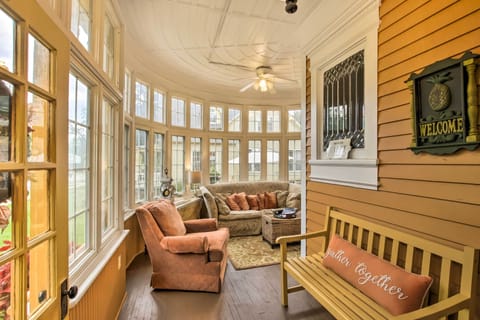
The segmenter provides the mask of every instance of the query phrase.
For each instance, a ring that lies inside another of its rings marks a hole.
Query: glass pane
[[[288,113],[288,132],[300,132],[301,130],[301,110],[289,110]]]
[[[102,212],[102,231],[105,232],[113,227],[113,216],[114,212],[113,203],[113,187],[115,182],[114,173],[114,133],[115,119],[114,108],[109,102],[104,100],[102,111],[102,163],[101,167],[102,173],[102,178],[101,182],[102,186],[101,190]]]
[[[50,82],[50,52],[48,48],[43,45],[43,44],[30,34],[29,33],[28,40],[28,81],[37,85],[43,89],[49,92]]]
[[[12,193],[11,181],[12,173],[8,172],[0,172],[0,251],[2,252],[6,251],[10,248],[12,239],[12,210],[12,204],[11,199]]]
[[[130,145],[130,128],[127,124],[124,127],[124,154],[123,152],[124,162],[123,186],[124,188],[123,192],[124,202],[124,208],[128,208],[129,207],[130,181]]]
[[[14,86],[9,83],[5,81],[0,80],[0,162],[4,162],[12,160],[12,139],[11,139],[13,130],[12,129],[12,114],[13,92]]]
[[[148,157],[147,140],[148,136],[146,131],[140,130],[136,130],[136,134],[135,139],[136,139],[135,148],[135,201],[138,202],[146,200],[147,184],[146,176],[147,170],[147,161]]]
[[[31,315],[51,298],[51,294],[50,290],[51,286],[51,261],[50,246],[48,240],[38,245],[29,251],[27,259],[28,259],[28,266],[27,281],[29,292],[27,296],[27,315]]]
[[[114,73],[114,29],[112,24],[108,16],[105,16],[104,23],[104,54],[103,69],[108,75],[110,79],[113,79]]]
[[[71,28],[71,30],[80,42],[87,50],[89,49],[90,31],[90,24],[91,6],[89,0],[72,0]]]
[[[163,134],[155,133],[154,136],[154,145],[153,149],[154,153],[154,161],[153,165],[154,165],[153,169],[154,173],[153,180],[153,194],[154,198],[162,196],[161,192],[161,188],[164,165],[163,162],[163,141],[164,137]]]
[[[48,160],[48,149],[49,143],[48,139],[49,117],[49,102],[42,98],[29,92],[27,97],[28,101],[28,117],[27,140],[27,158],[29,162],[40,162]]]
[[[16,36],[15,32],[16,28],[16,22],[2,10],[0,8],[0,44],[1,42],[0,51],[0,67],[3,67],[7,69],[11,72],[15,71],[15,40]]]
[[[88,186],[89,182],[88,180],[89,174],[88,170],[77,170],[75,173],[75,183],[74,187],[75,193],[74,197],[75,201],[75,211],[77,212],[87,210],[89,207]]]
[[[146,118],[148,118],[149,88],[144,84],[136,81],[135,86],[135,115],[139,117]]]
[[[87,213],[83,212],[79,214],[69,218],[69,261],[72,262],[76,258],[80,256],[86,249],[87,229],[86,230],[87,222],[86,214]]]
[[[16,283],[11,279],[15,279],[14,273],[15,269],[13,260],[0,266],[0,282],[1,286],[0,295],[0,319],[14,319],[14,296],[15,295],[11,294],[15,292],[14,284]],[[3,246],[0,250],[4,250]]]
[[[49,176],[48,171],[44,170],[38,171],[28,171],[27,192],[27,237],[30,239],[49,230],[49,216],[50,212],[49,201]]]
[[[228,118],[228,130],[232,132],[237,132],[241,131],[241,111],[238,109],[229,109]]]

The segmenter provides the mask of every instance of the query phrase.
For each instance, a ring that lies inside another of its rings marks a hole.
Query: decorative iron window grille
[[[364,114],[364,51],[362,50],[346,59],[324,73],[323,112],[323,150],[326,151],[330,141],[334,140],[351,138],[351,142],[352,148],[364,148]]]

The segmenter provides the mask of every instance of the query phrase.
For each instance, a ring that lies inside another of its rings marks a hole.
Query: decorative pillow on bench
[[[432,277],[410,273],[386,261],[359,248],[335,234],[331,240],[323,260],[323,264],[382,306],[393,315],[397,315],[416,310],[422,307],[423,301],[432,283]]]

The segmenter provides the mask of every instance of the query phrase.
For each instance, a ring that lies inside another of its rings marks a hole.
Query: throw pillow
[[[258,199],[257,195],[248,195],[246,196],[248,204],[250,208],[250,210],[259,210],[259,206]]]
[[[215,201],[218,209],[218,213],[222,215],[226,215],[230,214],[230,209],[228,205],[227,205],[225,201],[219,198],[215,198]]]
[[[382,306],[393,315],[397,315],[416,310],[422,307],[423,301],[432,283],[432,278],[424,275],[420,275],[408,272],[399,267],[388,262],[359,248],[335,234],[331,240],[323,260],[323,264]]]
[[[275,192],[264,192],[265,198],[265,209],[273,209],[278,208],[277,200]]]
[[[299,193],[290,192],[287,196],[286,201],[286,207],[296,208],[300,210],[301,208],[301,194]]]
[[[156,221],[164,235],[169,236],[178,236],[186,234],[186,229],[181,216],[177,210],[174,204],[169,200],[160,200],[160,201],[151,203],[146,205],[145,207],[152,215]]]
[[[218,210],[219,214],[226,215],[230,214],[230,209],[226,202],[226,198],[231,194],[229,193],[217,193],[215,196],[215,200]]]
[[[278,208],[282,208],[286,207],[286,200],[289,193],[288,191],[277,190],[276,192],[275,190],[276,195]]]
[[[265,209],[265,197],[264,193],[259,193],[258,192],[257,197],[258,202],[259,210],[261,210]]]
[[[235,211],[239,211],[241,210],[235,199],[235,194],[231,194],[233,195],[227,196],[226,201],[225,201],[230,208],[230,209]]]
[[[235,200],[241,210],[249,210],[249,206],[248,202],[246,198],[246,193],[244,192],[240,192],[242,193],[236,193],[235,196]]]

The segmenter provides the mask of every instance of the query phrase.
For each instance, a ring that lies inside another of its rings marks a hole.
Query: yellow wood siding
[[[90,287],[80,301],[73,308],[69,310],[69,320],[100,319],[116,319],[120,311],[126,292],[125,244],[124,241],[113,255],[95,281]]]
[[[313,231],[323,227],[324,211],[327,204],[343,211],[382,223],[450,245],[462,244],[480,248],[480,148],[472,152],[463,150],[451,155],[414,154],[409,148],[412,134],[411,113],[410,109],[411,95],[405,83],[411,73],[420,71],[432,63],[451,57],[457,58],[469,50],[480,55],[480,0],[445,1],[383,0],[380,7],[380,23],[378,37],[378,131],[379,187],[377,191],[326,184],[309,181],[309,167],[307,163],[307,231]],[[307,90],[307,124],[306,155],[307,161],[311,159],[310,130],[309,92]],[[308,242],[307,253],[320,249],[320,243]],[[477,67],[477,84],[480,78],[480,71]],[[311,75],[307,73],[307,84]]]

